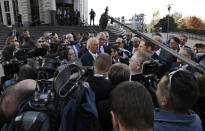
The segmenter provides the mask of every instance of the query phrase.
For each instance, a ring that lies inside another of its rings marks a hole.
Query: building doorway
[[[56,0],[56,7],[57,11],[56,13],[57,23],[60,25],[69,25],[67,24],[72,25],[73,23],[71,22],[75,21],[73,19],[75,18],[73,18],[74,16],[74,4],[73,6],[74,0]]]

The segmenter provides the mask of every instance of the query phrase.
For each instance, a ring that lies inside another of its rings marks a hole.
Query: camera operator
[[[75,56],[74,50],[70,47],[68,47],[64,53],[63,51],[62,60],[63,58],[62,62],[65,63],[69,63],[69,62],[74,60],[76,58],[77,59]]]
[[[21,81],[25,79],[31,79],[36,80],[37,78],[37,69],[34,67],[28,64],[24,64],[26,65],[21,66],[19,70],[18,77],[19,77],[18,80]]]
[[[9,76],[7,80],[3,83],[2,82],[4,89],[5,89],[10,86],[16,83],[25,79],[31,79],[36,80],[37,78],[37,70],[39,67],[39,65],[37,61],[32,59],[27,59],[27,64],[21,65],[14,65],[19,67],[17,68],[16,68],[15,72],[11,72],[13,73],[9,75],[13,75],[13,77],[11,76]]]
[[[0,101],[0,109],[1,113],[0,120],[0,128],[2,128],[5,123],[9,123],[17,114],[16,114],[18,110],[18,105],[24,100],[29,97],[33,94],[36,87],[36,81],[28,79],[18,82],[18,83],[7,88],[2,95]]]
[[[150,55],[146,52],[141,50],[137,50],[131,58],[129,64],[130,74],[132,75],[141,74],[142,72],[142,65],[145,61],[149,61],[150,59]]]
[[[154,130],[161,131],[165,131],[163,130],[170,131],[178,130],[189,131],[203,131],[201,123],[202,124],[200,119],[198,115],[191,110],[190,109],[196,102],[198,98],[198,87],[197,82],[194,76],[191,72],[185,71],[181,69],[179,69],[165,74],[160,81],[157,87],[157,91],[156,93],[158,101],[159,104],[161,109],[156,109],[155,111],[154,126]]]
[[[150,68],[154,68],[152,70],[155,68],[158,68],[154,70],[154,72],[149,70],[148,68],[146,69],[145,67],[146,63],[151,61],[150,56],[147,52],[141,50],[137,50],[133,56],[131,57],[129,66],[130,72],[130,81],[138,81],[144,85],[147,88],[151,95],[153,100],[153,103],[154,107],[158,107],[157,99],[156,96],[155,91],[156,93],[156,85],[158,82],[158,77],[156,73],[154,73],[157,72],[159,70],[158,67],[152,67],[152,64],[147,66]],[[143,73],[146,72],[147,72],[147,74]]]

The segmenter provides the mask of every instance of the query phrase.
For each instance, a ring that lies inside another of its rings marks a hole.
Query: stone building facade
[[[61,9],[63,13],[64,10],[76,10],[80,11],[80,16],[82,21],[87,21],[88,17],[88,0],[0,0],[0,23],[1,23],[8,26],[11,25],[16,25],[17,23],[17,15],[20,14],[22,15],[22,21],[24,26],[28,26],[29,25],[37,20],[41,23],[46,24],[51,24],[55,26],[56,22],[55,18],[57,10]]]

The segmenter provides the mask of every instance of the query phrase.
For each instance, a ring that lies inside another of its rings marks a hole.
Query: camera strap
[[[34,131],[41,130],[42,126],[48,117],[47,116],[45,113],[40,112],[37,117],[36,120],[32,126],[31,125],[30,131]]]

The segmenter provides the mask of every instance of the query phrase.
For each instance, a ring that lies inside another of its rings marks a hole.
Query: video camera
[[[19,106],[20,112],[18,112],[18,114],[15,118],[15,124],[17,131],[27,131],[32,129],[36,124],[41,126],[38,126],[34,128],[37,130],[43,129],[46,130],[53,131],[58,130],[60,122],[62,122],[60,120],[61,104],[66,103],[70,100],[69,97],[72,96],[80,97],[78,96],[80,92],[78,88],[84,80],[81,78],[85,78],[82,76],[87,72],[83,68],[77,65],[73,64],[65,64],[60,66],[59,66],[57,70],[58,73],[56,77],[55,77],[51,80],[37,80],[38,85],[36,85],[36,89],[34,95],[32,96],[28,99],[22,102]]]
[[[151,95],[153,100],[154,107],[158,107],[158,101],[157,103],[156,93],[157,85],[159,82],[164,73],[161,69],[162,69],[163,65],[159,63],[159,61],[151,59],[150,61],[145,61],[142,65],[142,72],[140,74],[134,75],[131,76],[131,81],[137,81],[141,83],[147,88]]]
[[[119,55],[122,56],[123,56],[124,53],[128,58],[130,58],[132,57],[132,53],[127,50],[122,48],[118,48],[118,50],[117,50]]]

